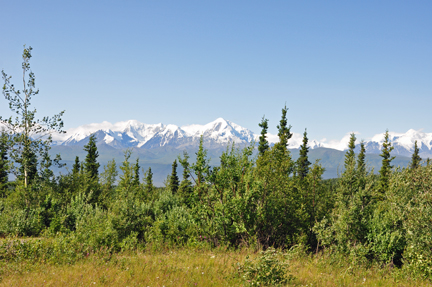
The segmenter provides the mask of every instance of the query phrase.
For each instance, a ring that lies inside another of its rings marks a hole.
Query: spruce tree
[[[261,122],[259,125],[262,128],[260,137],[259,138],[259,145],[258,147],[259,155],[263,155],[269,148],[269,144],[266,137],[267,132],[268,128],[268,119],[265,119],[264,115]]]
[[[134,170],[129,160],[130,160],[131,154],[132,153],[130,149],[126,149],[124,152],[124,160],[119,168],[122,172],[118,185],[118,190],[125,196],[127,196],[131,190],[132,186],[133,186],[134,176]]]
[[[79,157],[77,156],[76,155],[74,166],[73,164],[72,174],[75,176],[79,173],[81,165],[79,161]]]
[[[417,145],[417,140],[415,141],[414,152],[412,156],[410,168],[413,169],[415,169],[419,167],[420,165],[421,160],[422,160],[420,156],[419,155],[419,149]]]
[[[365,146],[364,141],[361,141],[360,146],[360,152],[358,156],[357,165],[357,170],[358,170],[360,174],[365,174],[366,170],[365,155],[366,151],[365,150]]]
[[[145,191],[147,194],[151,194],[154,189],[153,182],[152,180],[153,174],[151,170],[151,167],[149,167],[149,168],[145,175],[146,176],[145,181]]]
[[[391,157],[390,153],[394,148],[391,144],[389,137],[388,129],[384,135],[384,139],[382,151],[380,155],[382,158],[382,166],[379,172],[380,173],[379,184],[379,191],[384,194],[387,190],[389,185],[389,179],[392,167],[391,162],[395,157]]]
[[[139,158],[137,158],[136,162],[133,168],[134,170],[134,175],[132,185],[136,187],[138,187],[140,183],[139,170],[140,166],[139,165]]]
[[[309,171],[309,167],[311,163],[310,163],[308,159],[308,155],[309,147],[307,146],[308,140],[307,135],[307,131],[306,128],[303,137],[303,142],[300,148],[300,155],[296,163],[297,165],[297,175],[300,179],[304,179],[307,175]]]
[[[89,174],[92,179],[97,179],[98,175],[98,170],[100,165],[97,161],[97,157],[99,156],[96,145],[96,135],[92,134],[89,139],[89,140],[88,144],[84,146],[84,150],[88,152],[87,153],[84,166],[85,168],[85,172]]]
[[[354,149],[355,149],[355,144],[356,138],[354,133],[350,133],[350,139],[348,145],[348,149],[345,154],[344,169],[341,178],[340,176],[339,185],[344,188],[340,188],[339,190],[341,198],[340,199],[347,204],[348,197],[346,196],[351,196],[358,191],[356,181],[357,183],[356,161]]]
[[[179,157],[179,161],[183,168],[183,175],[182,173],[183,178],[180,184],[179,189],[179,193],[182,197],[183,201],[188,207],[192,207],[192,197],[193,189],[191,181],[189,179],[190,175],[189,172],[189,161],[188,163],[189,156],[186,151],[183,154],[183,159]]]
[[[7,134],[3,132],[1,135],[0,140],[0,196],[1,198],[4,193],[8,180],[9,169],[8,166],[8,139]]]
[[[205,181],[206,176],[210,173],[210,167],[209,165],[210,159],[207,158],[207,151],[203,146],[203,135],[201,135],[200,140],[198,152],[196,154],[196,162],[191,165],[190,167],[194,172],[196,176],[196,178],[195,182],[198,187],[200,187]]]
[[[172,192],[173,193],[177,193],[177,192],[179,188],[179,179],[177,175],[177,160],[175,160],[172,165],[172,172],[170,178],[169,185]]]
[[[290,132],[291,128],[291,125],[287,127],[287,120],[286,116],[288,109],[285,104],[285,106],[282,110],[282,116],[280,122],[281,123],[277,126],[278,130],[279,143],[277,143],[277,149],[284,153],[287,151],[288,144],[288,140],[292,137],[292,133]]]
[[[366,179],[367,174],[366,170],[365,153],[366,153],[364,141],[362,140],[360,144],[360,153],[358,154],[357,161],[357,176],[359,189],[364,189],[366,185],[367,177]]]
[[[356,137],[354,133],[351,133],[350,138],[349,144],[348,145],[348,149],[345,155],[345,160],[344,165],[346,171],[349,167],[354,166],[355,160],[355,151],[354,153]]]

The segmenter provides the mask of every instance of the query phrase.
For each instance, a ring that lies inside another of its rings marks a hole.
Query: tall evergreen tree
[[[279,143],[277,143],[277,148],[281,151],[285,153],[287,151],[288,145],[288,140],[292,137],[292,133],[290,132],[291,128],[291,124],[289,127],[287,124],[287,118],[286,116],[288,109],[285,104],[285,106],[282,110],[282,116],[280,122],[281,123],[277,126],[278,130]]]
[[[149,167],[149,168],[145,175],[145,192],[148,194],[152,193],[152,192],[154,189],[152,177],[153,177],[153,174],[151,170],[151,167]]]
[[[84,170],[85,166],[84,167],[84,162],[81,162],[80,165],[80,174],[83,175],[84,174]]]
[[[365,157],[366,157],[365,153],[366,153],[364,141],[362,140],[360,144],[360,153],[358,154],[357,161],[357,176],[359,189],[364,189],[366,185],[367,177]]]
[[[258,125],[262,128],[260,137],[259,138],[259,145],[258,147],[259,155],[263,155],[265,152],[265,151],[269,149],[269,144],[266,137],[267,132],[268,128],[268,119],[267,119],[263,116],[261,123]]]
[[[354,149],[355,149],[355,145],[356,137],[354,133],[351,133],[349,142],[348,149],[345,154],[344,166],[344,170],[339,181],[339,185],[343,188],[339,188],[339,194],[343,197],[339,198],[348,205],[348,198],[358,191],[356,182],[357,182],[356,161]]]
[[[175,160],[172,165],[172,172],[170,178],[169,184],[170,188],[173,193],[177,193],[177,192],[179,188],[179,179],[177,175],[177,160]]]
[[[357,165],[357,170],[358,170],[360,174],[364,174],[366,171],[365,154],[366,153],[364,141],[361,141],[360,146],[360,152],[358,156]]]
[[[190,167],[194,172],[196,176],[196,178],[195,182],[198,187],[205,182],[205,178],[210,172],[209,160],[207,157],[207,151],[203,146],[203,137],[201,134],[198,152],[196,154],[196,162],[191,165]]]
[[[92,134],[89,139],[89,140],[88,144],[84,146],[84,150],[88,152],[87,153],[84,166],[85,166],[85,171],[90,175],[92,179],[97,179],[98,175],[98,170],[100,166],[100,165],[97,161],[97,157],[99,156],[96,145],[96,135]]]
[[[8,154],[7,156],[8,150],[8,138],[6,133],[2,132],[0,139],[0,196],[1,198],[4,190],[5,190],[8,180],[9,169],[8,166]]]
[[[124,160],[120,166],[121,167],[119,167],[122,172],[121,176],[120,174],[120,179],[118,183],[118,190],[125,196],[129,194],[133,185],[134,177],[134,170],[129,160],[130,160],[131,154],[132,153],[130,149],[126,149],[124,152]]]
[[[77,175],[79,173],[81,165],[79,161],[79,157],[77,156],[76,156],[74,165],[73,166],[72,173],[73,175]]]
[[[309,171],[309,167],[311,163],[308,159],[308,155],[309,147],[307,146],[308,140],[307,135],[307,131],[306,128],[303,137],[303,142],[300,148],[300,155],[296,163],[297,165],[297,175],[300,179],[304,179],[307,175]]]
[[[183,159],[179,157],[179,161],[183,168],[183,175],[182,173],[183,178],[180,184],[179,189],[178,191],[182,198],[184,203],[189,207],[192,207],[192,197],[193,189],[191,181],[189,179],[190,175],[189,172],[189,161],[188,163],[189,156],[186,151],[185,153],[184,151],[183,158]]]
[[[382,166],[379,172],[380,173],[379,186],[379,191],[384,194],[387,190],[389,185],[389,179],[392,167],[391,162],[395,157],[391,157],[390,153],[394,148],[391,144],[389,137],[388,129],[385,133],[382,151],[380,155],[382,158]]]
[[[410,164],[411,169],[415,169],[419,167],[422,159],[421,158],[419,155],[419,149],[417,145],[417,141],[416,139],[414,149],[414,153],[412,154],[411,165]]]
[[[351,133],[350,138],[349,144],[348,145],[348,149],[345,155],[345,160],[344,165],[346,171],[350,166],[354,166],[355,160],[355,151],[354,153],[356,137],[354,133]]]
[[[139,158],[137,158],[136,162],[133,168],[134,170],[134,175],[132,185],[136,187],[138,187],[140,183],[139,168],[140,168],[139,163]]]

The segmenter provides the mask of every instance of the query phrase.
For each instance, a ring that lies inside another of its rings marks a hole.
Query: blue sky
[[[339,139],[351,131],[360,132],[359,138],[367,138],[386,130],[404,132],[411,128],[432,133],[432,1],[426,1],[18,1],[0,1],[1,15],[0,69],[13,76],[12,80],[19,88],[22,46],[26,44],[33,47],[32,69],[35,74],[40,93],[33,102],[40,116],[51,115],[65,109],[64,121],[66,128],[103,121],[117,122],[132,119],[147,123],[204,124],[222,117],[259,133],[258,124],[264,114],[270,121],[270,132],[275,133],[284,103],[289,107],[288,118],[294,132],[301,133],[307,127],[310,139]],[[0,100],[0,115],[10,115],[3,96]]]

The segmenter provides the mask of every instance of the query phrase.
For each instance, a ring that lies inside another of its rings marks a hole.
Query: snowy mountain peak
[[[53,135],[54,145],[85,145],[91,133],[96,133],[99,144],[105,144],[117,148],[125,148],[132,147],[149,149],[159,147],[168,146],[178,149],[182,149],[187,146],[197,146],[202,135],[206,148],[217,148],[233,142],[241,145],[248,144],[253,141],[258,142],[260,135],[223,118],[218,118],[208,124],[200,125],[195,124],[180,127],[172,124],[165,125],[161,123],[157,124],[145,124],[136,120],[132,120],[114,123],[106,122],[89,124],[67,130],[67,134]],[[391,142],[394,147],[392,154],[397,155],[410,156],[414,148],[414,143],[417,139],[421,157],[427,157],[432,156],[432,133],[426,133],[421,130],[411,129],[404,133],[389,132]],[[311,149],[322,147],[335,149],[343,151],[347,149],[350,136],[349,132],[340,140],[334,140],[328,141],[324,139],[319,141],[310,138],[308,145]],[[376,135],[365,143],[366,153],[380,153],[384,139],[384,133]],[[289,142],[289,148],[298,148],[302,145],[303,134],[294,133]],[[279,141],[278,135],[267,134],[267,139],[271,145]],[[359,141],[357,141],[357,152],[359,149]]]
[[[145,124],[135,120],[124,121],[112,124],[108,122],[104,122],[97,124],[91,124],[68,130],[64,136],[56,135],[56,144],[67,145],[72,145],[83,144],[92,133],[98,133],[102,132],[104,136],[99,136],[98,139],[108,145],[118,148],[132,147],[143,148],[151,148],[161,146],[165,146],[182,147],[188,145],[195,145],[199,142],[199,138],[203,135],[207,145],[227,144],[231,142],[242,144],[249,143],[255,137],[251,131],[222,118],[219,118],[214,121],[204,125],[192,125],[181,127],[172,124],[166,125],[161,123],[157,124]]]

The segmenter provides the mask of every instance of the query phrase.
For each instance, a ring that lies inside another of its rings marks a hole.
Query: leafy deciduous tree
[[[10,82],[11,78],[2,70],[2,77],[4,81],[3,90],[3,94],[5,98],[9,103],[9,109],[17,115],[14,120],[12,116],[6,120],[0,116],[0,122],[7,130],[12,140],[10,147],[10,151],[11,159],[21,165],[20,169],[14,171],[19,178],[23,178],[25,188],[29,184],[29,180],[36,177],[37,163],[38,154],[42,156],[49,149],[52,141],[51,134],[54,132],[63,133],[63,122],[61,118],[64,111],[52,117],[44,117],[41,119],[36,119],[36,109],[30,109],[32,97],[38,94],[39,90],[35,88],[35,76],[30,67],[30,63],[32,47],[28,47],[24,46],[22,57],[23,83],[23,89],[19,90]],[[55,162],[58,163],[61,157],[58,154]],[[47,159],[45,154],[45,160]]]
[[[118,175],[118,173],[116,163],[114,159],[110,160],[107,165],[108,166],[104,166],[104,170],[101,174],[100,176],[101,182],[101,193],[99,197],[99,201],[102,202],[103,205],[107,206],[112,199],[114,198],[115,186],[116,179]]]

